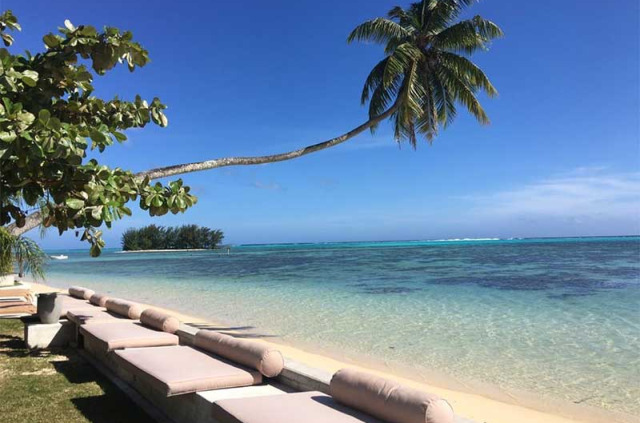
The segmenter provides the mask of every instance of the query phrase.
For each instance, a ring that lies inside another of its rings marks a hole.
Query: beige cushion
[[[129,318],[135,320],[139,319],[144,308],[140,304],[126,300],[119,299],[115,298],[110,298],[105,301],[105,306],[108,310],[112,312]]]
[[[165,332],[174,333],[178,330],[180,325],[180,321],[175,317],[156,309],[147,309],[141,313],[140,320],[144,325],[160,330]]]
[[[101,307],[105,307],[106,305],[106,301],[110,298],[104,294],[96,294],[98,293],[94,294],[89,298],[89,302],[94,305]]]
[[[89,300],[90,297],[94,294],[95,294],[95,291],[83,287],[73,286],[68,289],[69,295],[74,296],[72,297],[80,298],[85,300]]]
[[[137,323],[126,321],[121,322],[105,323],[90,323],[80,326],[80,333],[85,336],[91,337],[106,351],[111,351],[116,349],[161,346],[178,345],[179,340],[176,335],[147,328]]]
[[[115,317],[117,316],[97,307],[92,306],[92,308],[78,309],[73,308],[67,311],[66,315],[67,319],[78,325],[82,325],[87,323],[119,321],[119,322],[126,321],[124,317]]]
[[[284,395],[274,395],[249,398],[229,399],[216,401],[212,407],[212,413],[215,420],[220,423],[381,423],[379,420],[337,403],[331,397],[319,392],[303,392]]]
[[[93,309],[97,308],[86,301],[82,299],[75,298],[68,295],[60,294],[57,296],[57,300],[61,302],[61,317],[66,317],[69,310],[74,309]]]
[[[342,369],[335,373],[330,384],[331,395],[336,401],[391,423],[453,423],[454,413],[448,402],[435,395],[409,388],[392,381],[366,373],[350,369]]]
[[[121,360],[124,368],[137,377],[145,380],[154,387],[169,396],[207,390],[229,388],[254,385],[262,382],[262,376],[257,371],[239,366],[213,357],[208,354],[186,346],[170,346],[166,347],[138,348],[114,351]]]
[[[195,336],[194,345],[198,347],[226,358],[233,361],[258,370],[261,374],[267,377],[275,377],[279,375],[284,366],[284,360],[282,354],[277,350],[272,349],[265,345],[250,341],[239,339],[233,337],[209,330],[199,330]]]

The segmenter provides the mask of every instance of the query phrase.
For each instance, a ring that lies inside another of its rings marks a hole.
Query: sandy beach
[[[637,420],[632,416],[584,406],[561,403],[554,404],[547,401],[543,403],[535,397],[506,395],[496,392],[471,393],[421,381],[413,380],[378,366],[363,365],[341,357],[337,354],[320,354],[272,340],[256,339],[256,341],[277,347],[287,358],[327,372],[332,373],[343,367],[354,367],[374,373],[384,377],[396,380],[418,389],[438,394],[449,401],[458,415],[480,423],[596,423],[605,421],[620,423],[632,423]],[[226,327],[224,323],[204,319],[177,311],[147,304],[151,306],[162,309],[177,316],[181,321],[215,327]],[[42,292],[63,291],[40,283],[31,282],[31,288],[35,293]],[[225,332],[238,332],[225,329]],[[92,288],[89,283],[85,287]]]

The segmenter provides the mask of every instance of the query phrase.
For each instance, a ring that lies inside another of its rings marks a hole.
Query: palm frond
[[[391,20],[383,18],[376,18],[363,23],[356,27],[350,34],[347,39],[348,44],[354,41],[370,41],[378,43],[387,43],[392,40],[397,39],[401,39],[409,35],[408,31],[397,23]]]
[[[459,79],[466,79],[471,86],[477,89],[483,89],[491,98],[499,94],[484,72],[475,64],[465,57],[453,53],[445,52],[441,52],[439,56],[443,66],[446,67],[456,74]]]
[[[455,100],[447,89],[445,85],[436,74],[432,74],[431,82],[433,95],[434,104],[437,109],[437,120],[445,129],[452,123],[456,116],[457,112],[455,104]]]
[[[486,49],[489,41],[503,36],[502,30],[495,24],[478,16],[468,20],[462,21],[439,32],[433,37],[432,46],[436,48],[454,51],[462,51],[468,54],[472,53],[479,49]]]
[[[389,58],[385,58],[378,63],[372,70],[369,74],[366,80],[362,91],[361,98],[361,104],[364,105],[370,99],[370,95],[382,84],[383,75]]]
[[[439,75],[453,98],[465,106],[470,113],[474,116],[479,123],[485,125],[490,123],[488,116],[475,96],[473,88],[467,85],[464,80],[459,79],[457,75],[449,69],[443,67],[439,69]]]
[[[479,0],[435,0],[434,3],[430,9],[430,14],[427,29],[433,33],[436,33],[447,27],[450,23],[458,17],[464,9],[472,5]]]

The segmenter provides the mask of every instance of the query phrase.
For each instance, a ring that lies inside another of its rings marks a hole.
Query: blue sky
[[[241,243],[489,237],[638,234],[640,230],[639,64],[638,1],[632,0],[611,2],[575,0],[531,2],[485,0],[468,10],[500,24],[507,37],[496,41],[489,52],[477,54],[472,59],[484,69],[501,94],[495,99],[481,99],[493,123],[483,128],[464,112],[430,147],[425,141],[415,152],[407,144],[398,149],[386,124],[373,135],[367,133],[339,147],[288,162],[253,167],[229,168],[182,176],[199,198],[199,203],[185,214],[152,219],[139,209],[104,235],[110,247],[118,246],[121,231],[150,223],[165,225],[196,223],[224,230],[228,242]],[[12,8],[23,27],[12,50],[42,51],[41,37],[69,19],[75,24],[108,25],[130,30],[149,51],[153,62],[132,74],[122,68],[96,80],[97,94],[108,99],[115,94],[130,99],[137,93],[148,99],[158,96],[168,105],[169,127],[129,131],[129,142],[109,149],[101,158],[104,163],[138,171],[153,167],[234,155],[263,155],[293,149],[341,134],[366,120],[366,109],[358,103],[365,76],[383,55],[381,46],[360,44],[347,45],[345,39],[352,28],[366,19],[384,15],[395,4],[408,5],[397,0],[261,1],[227,2],[111,1],[107,2],[2,0],[2,8]],[[84,248],[71,234],[60,237],[52,230],[41,243],[47,248]]]

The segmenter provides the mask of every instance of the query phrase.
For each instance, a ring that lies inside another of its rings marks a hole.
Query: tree
[[[132,103],[116,99],[105,101],[91,96],[93,75],[78,59],[90,60],[95,73],[102,75],[119,63],[126,63],[131,71],[148,63],[148,53],[137,43],[133,42],[131,33],[107,27],[102,33],[90,26],[75,27],[67,20],[59,35],[49,34],[44,37],[47,52],[19,57],[1,48],[0,93],[4,106],[0,111],[0,225],[7,225],[15,235],[40,225],[57,227],[60,233],[73,229],[83,229],[82,238],[92,243],[91,253],[96,256],[104,244],[95,228],[131,213],[126,204],[139,198],[139,205],[153,216],[184,211],[197,201],[180,179],[168,184],[151,184],[151,180],[226,166],[251,165],[289,160],[343,143],[368,129],[373,130],[384,120],[391,119],[397,143],[407,140],[415,149],[419,134],[431,141],[441,127],[449,126],[456,114],[456,103],[463,104],[483,125],[489,121],[475,94],[482,89],[491,96],[497,92],[482,71],[464,56],[486,48],[491,40],[503,34],[495,24],[479,17],[455,23],[461,12],[477,0],[424,0],[411,4],[407,10],[395,6],[385,18],[377,18],[359,25],[349,36],[348,42],[361,39],[385,44],[385,58],[374,67],[366,80],[361,100],[363,104],[369,102],[369,120],[348,132],[332,139],[289,152],[258,157],[229,157],[164,167],[136,173],[100,165],[96,160],[84,161],[91,139],[91,148],[101,152],[115,142],[123,142],[126,138],[122,131],[134,127],[142,127],[151,122],[166,127],[165,106],[156,98],[150,104],[138,97]],[[4,29],[20,29],[14,16],[6,11],[0,18],[0,33],[8,46],[13,41]],[[38,200],[45,199],[47,204],[31,213],[8,199],[21,195],[32,208]]]
[[[152,224],[138,229],[129,229],[123,233],[121,241],[123,251],[148,250],[173,249],[215,249],[222,241],[224,237],[223,232],[219,230],[213,230],[209,228],[192,224],[166,228]]]
[[[47,256],[33,240],[21,236],[15,237],[8,233],[5,228],[0,227],[0,276],[13,273],[14,261],[18,266],[18,273],[21,278],[27,272],[36,278],[44,278],[44,266],[48,260]]]
[[[29,238],[19,236],[14,239],[13,251],[15,260],[18,266],[18,273],[19,277],[24,277],[25,273],[30,273],[33,277],[42,279],[44,276],[44,267],[48,260],[48,257],[44,251],[40,248],[36,242]]]

